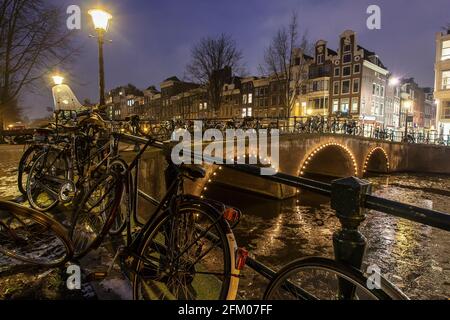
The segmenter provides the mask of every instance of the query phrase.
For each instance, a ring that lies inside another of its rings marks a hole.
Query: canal
[[[315,256],[333,257],[332,234],[340,227],[334,211],[330,208],[329,199],[301,190],[295,198],[278,201],[219,185],[213,182],[208,187],[207,196],[240,208],[244,214],[235,231],[239,246],[246,247],[254,257],[276,270],[296,258]],[[383,275],[400,288],[413,299],[448,299],[450,295],[450,233],[376,212],[369,212],[361,230],[367,238],[368,244],[363,268],[375,264],[380,267]],[[406,174],[367,177],[373,184],[375,194],[386,198],[441,211],[450,212],[450,176],[428,176]],[[11,263],[0,256],[0,299],[7,298],[70,298],[73,294],[64,291],[63,272],[56,270],[27,270],[13,275],[1,269]],[[19,195],[16,185],[17,166],[22,150],[20,146],[0,146],[0,198],[13,198]],[[242,299],[257,299],[261,298],[268,281],[249,268],[245,268],[240,284],[239,295]],[[115,274],[96,288],[99,298],[131,298],[130,287],[116,267]],[[105,245],[91,254],[82,262],[85,269],[92,270],[109,265],[113,255]]]
[[[243,212],[243,216],[235,231],[239,246],[244,246],[260,261],[277,270],[287,263],[297,258],[312,256],[333,257],[332,235],[339,227],[339,222],[330,206],[329,199],[309,192],[301,191],[296,198],[279,201],[264,198],[212,183],[204,196],[216,199],[240,208]],[[361,230],[368,240],[368,244],[363,268],[375,264],[381,269],[382,275],[402,289],[412,299],[446,299],[450,297],[450,233],[377,212],[369,212]],[[405,174],[388,175],[367,177],[373,184],[375,194],[386,198],[440,211],[450,212],[450,178],[445,176],[428,176]],[[240,283],[240,295],[246,299],[256,299],[261,297],[268,282],[262,277],[247,268]]]

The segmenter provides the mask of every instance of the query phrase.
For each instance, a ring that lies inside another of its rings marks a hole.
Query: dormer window
[[[324,60],[324,56],[323,54],[319,54],[318,56],[317,54],[317,64],[323,64]]]

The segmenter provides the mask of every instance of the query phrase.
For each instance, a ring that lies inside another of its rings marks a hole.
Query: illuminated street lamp
[[[395,77],[393,77],[389,79],[389,85],[392,86],[397,86],[400,82],[399,78]]]
[[[105,92],[104,69],[103,49],[104,37],[104,33],[108,31],[109,21],[112,17],[112,15],[105,11],[100,9],[92,9],[87,12],[92,18],[93,23],[98,35],[97,40],[98,38],[99,66],[99,88],[100,102],[100,106],[105,106]]]
[[[407,100],[402,104],[404,105],[405,115],[405,127],[404,140],[407,141],[408,127],[408,117],[409,113],[412,108],[413,103],[411,100]]]
[[[61,85],[63,83],[64,79],[65,78],[59,75],[53,75],[52,78],[55,85]]]

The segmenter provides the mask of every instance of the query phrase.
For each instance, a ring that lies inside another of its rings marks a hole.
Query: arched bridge
[[[434,145],[398,143],[356,136],[336,134],[300,134],[296,133],[280,135],[279,152],[280,159],[278,171],[292,175],[305,177],[319,175],[327,177],[331,180],[333,178],[353,176],[362,177],[371,172],[376,173],[409,172],[437,174],[450,174],[450,147]],[[296,194],[292,188],[271,182],[228,169],[224,166],[220,168],[215,165],[208,165],[208,174],[206,178],[192,187],[192,193],[201,194],[208,184],[212,181],[237,187],[277,198],[285,198]]]

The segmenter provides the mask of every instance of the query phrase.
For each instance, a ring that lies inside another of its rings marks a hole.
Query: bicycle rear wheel
[[[0,201],[0,253],[20,261],[36,265],[51,267],[55,267],[64,264],[72,257],[73,249],[71,242],[64,227],[55,220],[40,212],[17,204],[9,201]]]
[[[133,294],[135,299],[140,300],[214,300],[235,299],[239,279],[235,269],[235,256],[236,245],[231,231],[228,225],[217,211],[191,202],[180,204],[176,212],[161,215],[148,230],[138,251],[138,255],[133,282]]]
[[[27,185],[26,190],[28,200],[32,208],[41,211],[46,211],[51,209],[57,205],[60,198],[61,188],[66,184],[70,185],[69,176],[69,166],[65,155],[58,150],[54,149],[49,149],[49,150],[40,154],[31,167],[27,180]]]
[[[319,257],[309,257],[296,260],[283,267],[272,280],[266,290],[264,295],[264,299],[269,300],[326,300],[347,299],[370,300],[390,300],[407,299],[407,297],[385,279],[380,276],[380,281],[378,288],[369,289],[367,279],[360,271],[356,269],[333,260]]]

